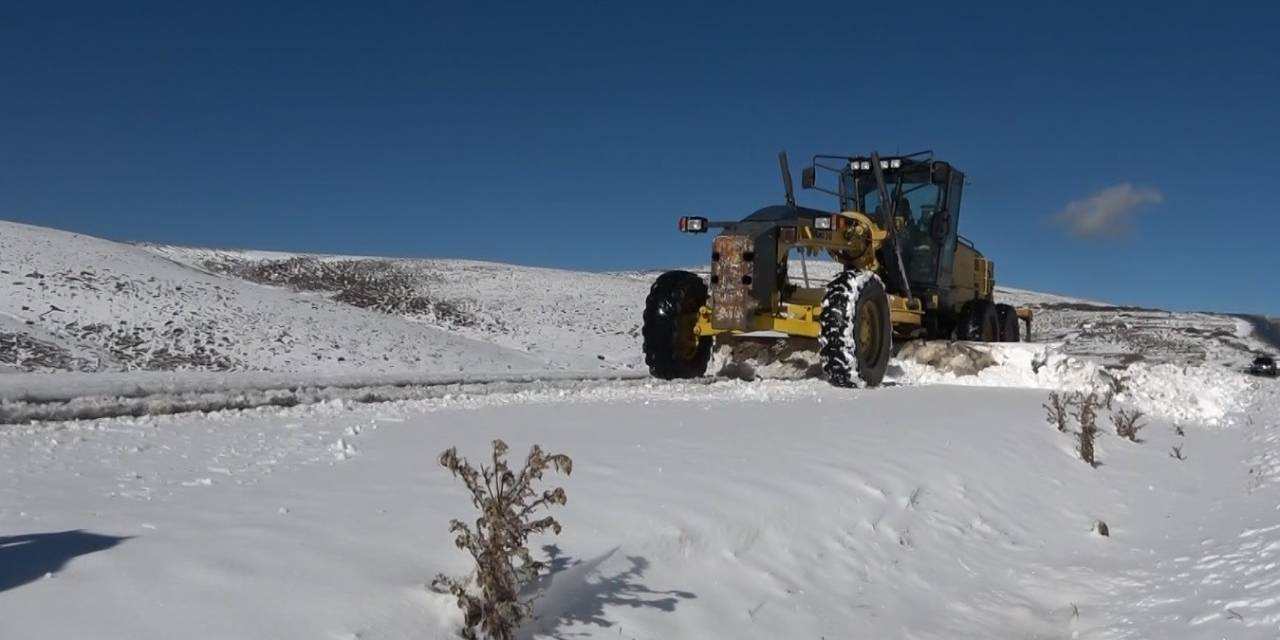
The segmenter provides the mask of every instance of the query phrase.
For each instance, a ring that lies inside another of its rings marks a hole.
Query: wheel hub
[[[695,334],[694,329],[696,325],[697,313],[682,313],[676,320],[675,352],[682,358],[686,360],[691,360],[696,357],[698,349],[698,338]]]
[[[858,355],[862,361],[870,364],[876,361],[880,352],[880,342],[882,334],[881,317],[876,311],[875,305],[870,304],[863,304],[858,310],[856,316],[856,331]]]

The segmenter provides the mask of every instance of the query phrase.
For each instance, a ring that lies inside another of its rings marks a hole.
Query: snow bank
[[[1223,424],[1250,404],[1253,386],[1245,375],[1217,367],[1136,362],[1123,367],[1107,367],[1095,361],[1062,353],[1062,344],[1010,343],[1004,344],[956,343],[929,343],[925,346],[903,347],[889,378],[898,384],[921,385],[937,384],[1025,388],[1104,393],[1109,389],[1116,391],[1116,400],[1133,405],[1150,415],[1191,423]],[[977,354],[986,354],[991,359],[981,358]]]
[[[816,340],[757,337],[739,339],[730,344],[718,344],[710,362],[709,371],[720,377],[743,380],[769,379],[780,380],[795,380],[816,378],[822,374],[817,354]]]
[[[1137,363],[1128,367],[1120,376],[1124,390],[1116,398],[1134,404],[1147,413],[1166,417],[1183,423],[1231,424],[1239,414],[1252,404],[1256,389],[1251,380],[1245,375],[1229,370],[1206,367]]]

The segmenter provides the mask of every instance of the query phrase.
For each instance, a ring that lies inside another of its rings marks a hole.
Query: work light
[[[679,231],[687,233],[704,233],[707,229],[707,219],[702,217],[687,216],[679,218]]]

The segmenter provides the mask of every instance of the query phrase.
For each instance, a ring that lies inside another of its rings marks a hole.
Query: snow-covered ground
[[[469,517],[463,490],[432,460],[449,445],[478,458],[496,436],[520,451],[534,442],[574,457],[561,535],[536,541],[556,566],[527,637],[699,638],[703,637],[1124,638],[1274,638],[1280,630],[1280,459],[1280,394],[1272,381],[1251,388],[1219,428],[1154,419],[1133,444],[1106,432],[1099,442],[1100,467],[1094,470],[1074,457],[1071,438],[1043,422],[1044,391],[940,385],[848,392],[817,381],[691,384],[634,381],[471,393],[374,405],[333,402],[303,407],[13,426],[0,432],[0,526],[8,537],[0,540],[0,637],[95,638],[260,638],[450,638],[460,616],[449,600],[425,587],[433,575],[467,570],[446,529],[449,517]],[[1091,533],[1096,519],[1108,523],[1110,538]]]
[[[533,638],[1280,638],[1280,384],[1238,372],[1267,339],[1248,318],[1142,310],[1004,288],[1000,298],[1036,308],[1036,343],[967,349],[943,346],[905,349],[881,390],[839,390],[817,380],[656,382],[642,377],[637,323],[651,273],[592,274],[459,261],[362,259],[128,245],[23,225],[0,222],[0,368],[0,459],[0,638],[451,638],[461,617],[451,600],[426,588],[433,576],[467,569],[447,530],[449,518],[471,518],[463,489],[434,460],[445,447],[479,459],[501,437],[520,455],[531,442],[574,457],[561,535],[534,541],[553,568],[522,637]],[[1096,469],[1073,452],[1075,437],[1047,425],[1042,407],[1050,390],[1115,391],[1115,406],[1147,413],[1139,443],[1120,439],[1103,411]],[[1092,531],[1098,520],[1108,523],[1109,538]]]

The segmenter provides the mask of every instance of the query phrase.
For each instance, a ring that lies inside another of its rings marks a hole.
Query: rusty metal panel
[[[711,323],[714,329],[745,331],[750,327],[750,320],[756,309],[756,302],[751,295],[751,279],[753,272],[754,247],[752,238],[747,236],[720,235],[713,240],[713,250],[711,298]]]

